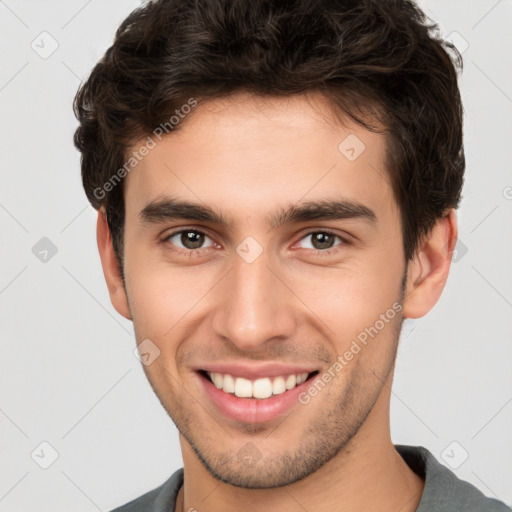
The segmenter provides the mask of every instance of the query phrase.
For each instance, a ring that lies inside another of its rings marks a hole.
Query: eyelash
[[[188,232],[192,232],[204,235],[209,238],[211,238],[203,231],[191,228],[189,229],[181,229],[173,232],[165,236],[162,242],[170,246],[172,251],[179,255],[187,257],[192,257],[192,254],[196,256],[202,254],[202,251],[208,250],[211,247],[206,247],[195,249],[184,249],[178,248],[173,244],[169,242],[170,239],[182,233]],[[323,250],[313,249],[307,249],[317,255],[330,255],[338,250],[342,246],[351,245],[351,243],[345,238],[327,229],[316,229],[305,234],[299,239],[302,240],[313,234],[321,233],[333,236],[341,241],[341,243],[331,248]]]

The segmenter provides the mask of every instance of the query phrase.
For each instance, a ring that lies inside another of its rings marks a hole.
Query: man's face
[[[327,101],[321,97],[261,98],[242,95],[225,100],[213,100],[196,108],[176,131],[163,138],[126,178],[125,191],[124,267],[128,300],[138,343],[149,338],[161,353],[145,370],[154,391],[188,443],[212,475],[234,485],[253,488],[286,485],[315,471],[359,436],[377,436],[387,428],[386,408],[400,326],[401,281],[405,270],[399,212],[384,165],[385,139],[348,120],[343,127],[333,119]],[[175,218],[169,200],[206,207],[222,219],[188,217],[191,209]],[[350,203],[351,208],[318,210],[298,216],[285,215],[317,202]],[[209,379],[207,371],[223,374],[220,390]],[[310,374],[308,380],[294,387],[292,374]],[[269,398],[237,397],[251,392],[254,382],[259,397],[275,391]]]

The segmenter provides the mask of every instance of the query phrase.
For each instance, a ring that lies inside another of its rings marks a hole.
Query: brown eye
[[[213,244],[208,236],[203,233],[199,231],[190,229],[186,229],[175,232],[169,235],[166,240],[180,249],[184,249],[193,250],[202,248],[212,246]],[[204,247],[204,244],[206,239],[210,240],[210,244]]]
[[[335,236],[328,233],[321,232],[317,233],[312,233],[312,245],[317,249],[328,249],[332,247],[334,242]]]
[[[329,252],[329,250],[334,248],[340,245],[347,243],[342,237],[331,232],[327,231],[316,231],[308,234],[302,238],[302,241],[306,240],[310,240],[309,244],[303,245],[303,248],[313,249],[313,250]],[[337,238],[341,243],[335,243]]]
[[[191,249],[197,249],[203,245],[205,236],[201,233],[193,231],[182,231],[180,240],[184,247]]]

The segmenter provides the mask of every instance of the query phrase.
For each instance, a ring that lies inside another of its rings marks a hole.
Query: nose
[[[249,351],[257,351],[263,349],[266,344],[291,337],[296,325],[293,307],[293,301],[294,295],[286,285],[284,277],[270,267],[268,254],[264,251],[256,260],[249,263],[235,253],[233,267],[224,280],[221,287],[216,290],[219,295],[218,306],[215,310],[212,325],[215,334],[228,340],[240,350]]]

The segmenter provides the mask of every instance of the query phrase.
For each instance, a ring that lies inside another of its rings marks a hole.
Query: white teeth
[[[250,380],[243,378],[236,378],[235,383],[235,388],[234,392],[237,397],[244,398],[252,397],[252,383]]]
[[[287,390],[291,390],[292,389],[296,386],[297,382],[296,375],[294,375],[292,374],[287,377],[285,384]]]
[[[286,376],[279,376],[272,378],[260,378],[253,381],[240,377],[234,377],[228,374],[223,374],[215,372],[208,372],[209,377],[217,388],[222,390],[227,393],[232,394],[240,398],[252,398],[263,399],[268,398],[273,395],[277,395],[292,389],[306,380],[309,374],[307,373],[293,374]]]
[[[213,372],[212,377],[213,382],[217,388],[222,389],[223,387],[223,375],[219,373],[214,373]]]
[[[303,373],[297,376],[297,385],[301,384],[303,382],[307,379],[308,373]]]
[[[272,395],[273,391],[272,383],[269,378],[262,378],[255,381],[254,380],[252,393],[255,398],[262,399],[270,397]]]
[[[272,393],[275,395],[280,394],[286,391],[285,382],[284,378],[280,376],[274,379],[272,386]]]
[[[234,393],[235,391],[235,382],[234,378],[230,375],[225,373],[224,377],[223,386],[223,391],[227,393]]]

